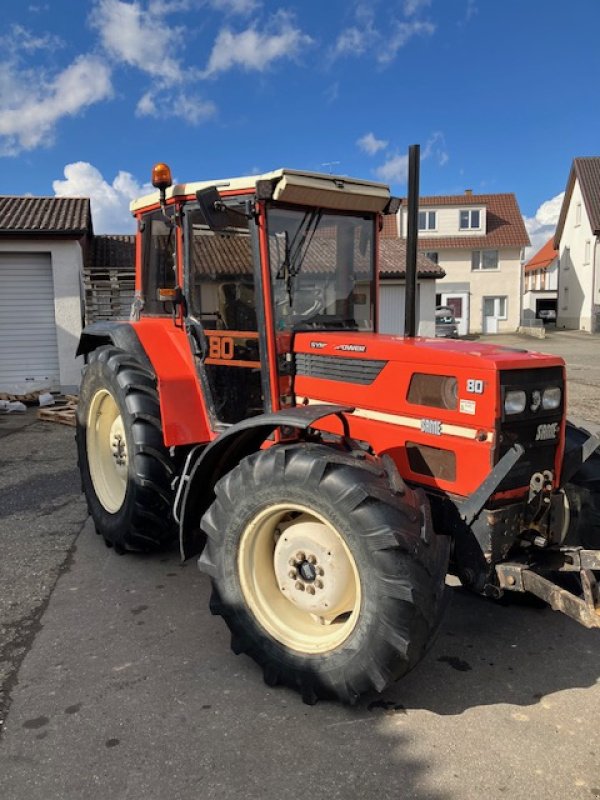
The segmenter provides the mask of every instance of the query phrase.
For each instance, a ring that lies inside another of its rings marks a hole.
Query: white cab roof
[[[193,196],[198,190],[212,186],[225,191],[241,191],[255,188],[258,181],[271,181],[274,186],[273,199],[282,202],[343,210],[351,210],[373,212],[382,212],[390,198],[389,186],[383,184],[349,177],[284,169],[280,169],[263,174],[229,179],[213,180],[174,185],[167,190],[166,198]],[[159,192],[157,191],[131,202],[130,208],[133,213],[159,203]]]

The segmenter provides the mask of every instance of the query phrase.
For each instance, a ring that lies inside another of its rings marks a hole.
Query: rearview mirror
[[[211,230],[216,231],[224,230],[231,225],[227,210],[216,187],[212,186],[196,191],[196,197],[205,221]]]

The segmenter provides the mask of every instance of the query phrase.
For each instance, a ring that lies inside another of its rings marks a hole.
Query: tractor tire
[[[380,691],[412,669],[424,655],[438,628],[445,605],[445,579],[449,556],[449,538],[433,533],[426,495],[407,489],[403,497],[392,494],[386,477],[360,466],[360,462],[329,447],[316,444],[278,445],[247,457],[216,484],[216,498],[200,523],[208,538],[198,566],[212,578],[211,612],[222,616],[231,631],[233,652],[249,654],[262,668],[267,685],[284,684],[299,691],[307,704],[333,697],[352,705],[364,691]]]
[[[565,487],[571,517],[565,543],[574,546],[581,546],[587,549],[600,549],[600,449],[597,449],[581,467]],[[567,423],[566,436],[567,449],[576,446],[581,446],[590,434],[586,430]]]
[[[121,553],[127,550],[146,552],[164,548],[175,539],[176,528],[172,513],[174,493],[171,487],[174,471],[169,452],[164,445],[155,376],[131,354],[108,344],[92,353],[82,379],[78,404],[76,438],[82,486],[97,533],[103,536],[107,544]]]

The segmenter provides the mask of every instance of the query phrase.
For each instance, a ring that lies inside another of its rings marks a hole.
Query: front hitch
[[[576,595],[536,572],[530,565],[518,563],[509,563],[497,564],[495,568],[500,588],[505,591],[511,591],[523,593],[528,592],[540,598],[549,604],[553,610],[562,612],[587,628],[600,628],[600,587],[593,571],[600,570],[600,551],[576,549],[570,550],[562,552],[565,557],[565,565],[560,572],[579,572],[583,593],[582,597]]]

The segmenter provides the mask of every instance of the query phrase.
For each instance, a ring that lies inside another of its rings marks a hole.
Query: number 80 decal
[[[467,379],[466,385],[466,389],[467,393],[478,394],[482,394],[484,391],[484,381],[477,379]]]

